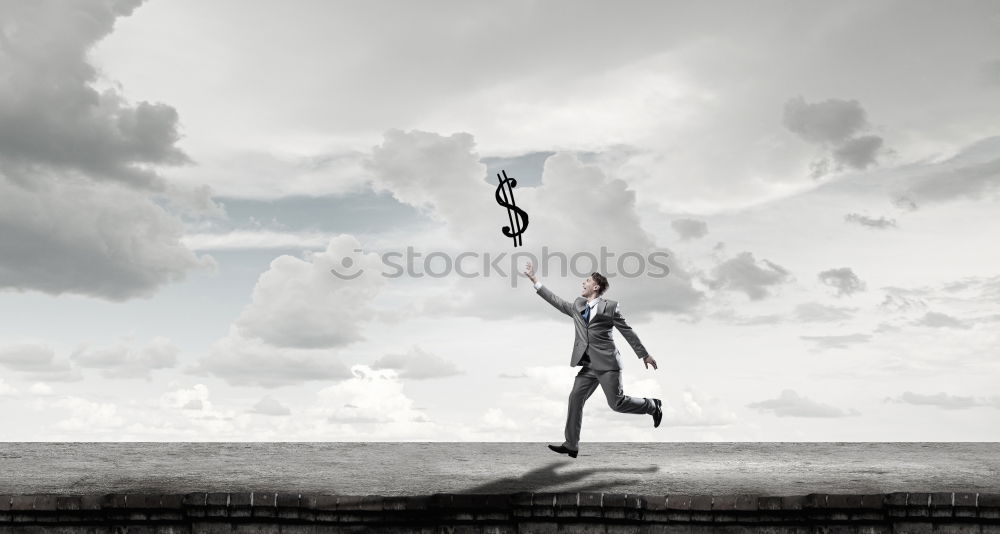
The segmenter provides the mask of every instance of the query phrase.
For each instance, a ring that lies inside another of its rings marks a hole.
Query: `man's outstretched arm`
[[[643,360],[647,367],[651,364],[657,369],[655,361],[648,353],[636,334],[627,322],[621,313],[620,304],[616,307],[613,319],[613,324],[620,332],[636,353],[638,358]]]
[[[526,265],[524,273],[534,284],[537,293],[554,307],[566,315],[573,316],[573,305],[557,296],[550,290],[541,284],[534,272],[532,264],[529,261]]]

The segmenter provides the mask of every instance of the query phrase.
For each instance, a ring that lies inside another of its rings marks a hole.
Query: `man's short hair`
[[[599,288],[599,295],[603,295],[609,287],[609,282],[607,278],[601,274],[597,272],[593,272],[590,277],[598,284]]]

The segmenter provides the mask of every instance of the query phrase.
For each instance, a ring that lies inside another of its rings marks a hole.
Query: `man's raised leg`
[[[606,396],[608,404],[614,411],[623,413],[644,414],[653,414],[656,410],[656,406],[653,399],[638,397],[630,397],[624,394],[621,378],[621,372],[617,370],[610,370],[608,371],[600,371],[596,373],[601,386]]]

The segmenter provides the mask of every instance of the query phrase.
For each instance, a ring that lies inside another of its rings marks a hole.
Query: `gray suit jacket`
[[[575,327],[575,341],[570,366],[577,366],[586,351],[591,362],[590,367],[595,370],[622,370],[622,365],[620,353],[615,346],[612,336],[612,327],[616,327],[636,353],[639,359],[647,357],[648,353],[619,310],[617,301],[598,297],[599,301],[594,308],[588,325],[584,320],[582,314],[587,302],[584,297],[577,297],[573,303],[567,302],[550,291],[546,286],[543,285],[535,292],[557,309],[573,318]]]

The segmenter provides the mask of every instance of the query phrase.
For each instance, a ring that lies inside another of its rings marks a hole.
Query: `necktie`
[[[582,313],[585,323],[589,324],[590,312],[591,308],[589,305],[585,305],[585,309]]]

